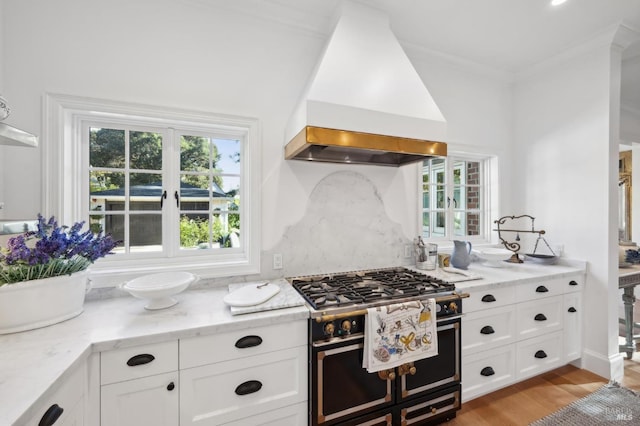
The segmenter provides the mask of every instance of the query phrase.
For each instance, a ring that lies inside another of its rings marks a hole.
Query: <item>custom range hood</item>
[[[309,161],[397,166],[419,161],[429,157],[446,155],[446,121],[390,28],[388,17],[380,11],[352,1],[344,1],[341,6],[335,27],[322,55],[311,76],[302,98],[287,124],[286,135],[285,158]]]

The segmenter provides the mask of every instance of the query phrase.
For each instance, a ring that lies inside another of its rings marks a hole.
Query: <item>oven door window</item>
[[[362,338],[355,342],[331,344],[313,348],[314,364],[313,373],[317,380],[313,390],[314,418],[314,424],[331,424],[332,419],[343,418],[386,406],[392,404],[391,381],[387,379],[381,379],[377,373],[368,373],[366,369],[362,368],[363,350]]]
[[[447,322],[438,324],[438,355],[417,361],[414,364],[416,371],[414,375],[408,374],[401,376],[400,384],[401,388],[399,394],[401,399],[409,397],[425,391],[431,391],[440,387],[460,383],[460,320],[458,319],[454,322]]]

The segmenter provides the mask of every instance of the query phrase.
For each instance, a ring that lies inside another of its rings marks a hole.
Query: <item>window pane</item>
[[[180,167],[182,171],[208,171],[210,168],[210,161],[216,162],[218,154],[217,151],[211,152],[211,147],[207,138],[196,136],[182,135],[180,141]]]
[[[465,221],[466,213],[462,212],[455,212],[453,216],[454,216],[454,236],[458,237],[467,235],[466,234],[466,223]]]
[[[459,212],[454,213],[454,235],[457,237],[476,236],[481,234],[480,217],[479,213]]]
[[[428,190],[424,192],[423,193],[423,198],[422,196],[423,205],[423,209],[429,209],[430,207],[430,194]]]
[[[112,172],[90,171],[90,211],[111,211],[124,209],[124,185],[125,177],[124,173]]]
[[[90,143],[89,156],[90,167],[124,168],[125,164],[125,134],[124,130],[97,128],[93,127],[89,129],[90,135],[89,136]]]
[[[446,236],[446,221],[445,212],[436,212],[432,213],[433,222],[432,233],[433,237],[442,237]]]
[[[141,170],[162,170],[162,135],[157,133],[135,131],[131,131],[129,144],[130,154],[130,168]]]
[[[180,221],[180,246],[182,249],[195,248],[211,248],[211,237],[209,225],[208,214],[202,215],[194,214],[182,215]]]
[[[446,199],[445,187],[439,184],[436,188],[436,193],[435,208],[442,209],[447,208]]]
[[[162,216],[159,214],[133,214],[129,216],[129,226],[130,248],[131,252],[142,252],[161,251],[162,247]]]
[[[130,200],[130,210],[153,210],[158,211],[161,209],[160,204],[160,199],[163,193],[162,179],[162,175],[142,173],[130,173],[130,188],[129,192]],[[175,203],[175,199],[169,199],[169,194],[163,203]]]
[[[423,212],[422,217],[422,236],[425,237],[430,237],[430,228],[429,226],[430,222],[429,220],[430,216],[429,212]]]
[[[474,161],[468,161],[466,164],[466,183],[470,185],[476,185],[480,184],[480,162]]]
[[[231,174],[240,175],[240,141],[236,140],[222,139],[214,139],[213,144],[218,154],[218,160],[216,163],[216,169],[225,174]]]

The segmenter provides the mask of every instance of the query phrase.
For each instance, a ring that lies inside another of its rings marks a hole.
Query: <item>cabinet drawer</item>
[[[258,355],[270,352],[307,344],[307,320],[286,323],[233,331],[229,332],[183,339],[180,340],[180,369],[189,368],[224,361],[233,360],[241,357]]]
[[[525,302],[563,294],[565,285],[564,279],[554,279],[550,280],[538,281],[522,284],[516,286],[516,298],[518,302]]]
[[[517,333],[519,339],[524,339],[556,331],[561,330],[563,326],[563,296],[559,296],[523,303],[517,305]]]
[[[519,381],[552,369],[558,367],[563,364],[563,347],[562,332],[556,332],[551,334],[533,338],[517,343],[517,350],[516,362],[517,370],[517,377]]]
[[[490,308],[494,308],[514,303],[515,301],[515,288],[511,286],[506,286],[476,291],[472,290],[469,291],[470,297],[463,300],[463,311],[467,313]]]
[[[463,354],[472,353],[489,349],[501,345],[509,344],[515,342],[516,336],[516,311],[515,304],[498,308],[474,312],[465,315],[462,319],[462,352]]]
[[[103,385],[148,376],[178,370],[178,341],[172,341],[107,351],[101,353],[101,384]]]
[[[306,425],[308,421],[307,402],[289,406],[250,417],[221,424],[221,426],[295,426]]]
[[[476,353],[463,357],[462,376],[462,393],[463,401],[467,401],[471,399],[511,384],[516,380],[516,346],[513,344],[486,351]]]
[[[307,346],[300,347],[224,362],[180,370],[181,400],[180,425],[184,426],[189,425],[218,425],[245,417],[252,416],[282,407],[303,402],[307,399]]]

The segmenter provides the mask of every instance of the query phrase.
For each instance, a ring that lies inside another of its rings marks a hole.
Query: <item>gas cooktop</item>
[[[305,299],[314,310],[325,310],[355,305],[366,306],[372,306],[384,303],[399,302],[408,299],[434,297],[445,294],[453,294],[456,285],[426,274],[401,267],[350,272],[336,274],[296,277],[287,279],[292,285]]]

